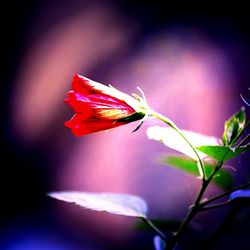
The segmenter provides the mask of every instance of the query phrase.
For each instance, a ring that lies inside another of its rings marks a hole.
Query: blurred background
[[[79,207],[54,200],[46,196],[46,192],[68,190],[99,192],[113,192],[128,193],[140,196],[148,202],[150,218],[183,218],[199,187],[200,181],[179,171],[159,164],[156,157],[169,151],[162,144],[147,139],[145,132],[147,127],[161,123],[149,119],[136,134],[130,132],[138,125],[134,123],[108,131],[77,138],[62,124],[72,116],[73,112],[63,101],[71,86],[72,77],[78,73],[104,84],[110,84],[127,93],[134,93],[139,85],[144,91],[150,106],[170,118],[181,128],[220,137],[223,131],[224,121],[242,106],[241,93],[249,100],[250,64],[250,43],[249,16],[246,6],[235,3],[222,5],[207,3],[198,4],[156,0],[151,2],[123,0],[77,1],[38,0],[5,3],[2,8],[2,49],[1,130],[1,221],[0,249],[6,250],[105,249],[153,249],[153,232],[138,232],[135,228],[136,219],[85,210]],[[197,249],[204,249],[204,243],[220,224],[229,211],[225,208],[201,214],[195,218],[196,234],[182,239],[178,249],[196,249],[190,246],[197,240]],[[211,244],[211,249],[234,248],[246,249],[249,242],[249,220],[244,220],[238,227],[228,231]],[[247,154],[231,163],[234,167],[235,186],[249,179],[249,158]],[[208,196],[222,191],[213,185],[208,191]]]

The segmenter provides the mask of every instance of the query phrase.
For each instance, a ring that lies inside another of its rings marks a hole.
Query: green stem
[[[230,200],[228,200],[224,202],[222,202],[215,204],[203,207],[203,205],[200,209],[200,212],[209,210],[222,207],[226,206],[231,203],[232,200],[228,199]]]
[[[194,147],[183,134],[179,128],[169,119],[159,113],[155,112],[152,111],[149,115],[154,117],[162,121],[168,125],[176,131],[187,143],[193,151],[197,157],[198,161],[197,165],[202,179],[202,185],[198,194],[192,206],[190,206],[189,211],[184,219],[177,232],[173,233],[173,234],[169,239],[167,243],[166,249],[168,250],[172,250],[175,246],[179,238],[185,229],[186,229],[190,222],[200,209],[201,208],[200,206],[201,200],[210,182],[213,178],[216,173],[220,168],[222,166],[223,162],[218,162],[213,171],[208,178],[206,175],[204,165],[198,153]]]
[[[198,194],[193,204],[193,205],[190,206],[188,214],[187,214],[177,232],[174,233],[167,243],[167,245],[166,250],[172,250],[175,246],[177,242],[181,235],[187,227],[195,215],[199,212],[201,208],[200,203],[203,196],[210,182],[213,178],[216,173],[220,168],[222,166],[223,162],[218,162],[210,176],[209,175],[208,179],[203,179],[202,185]]]
[[[241,185],[234,188],[230,189],[227,191],[219,195],[213,197],[209,199],[202,202],[201,203],[200,205],[203,206],[205,206],[210,203],[223,197],[228,195],[233,192],[238,190],[241,189],[248,188],[246,187],[250,186],[250,182],[248,182],[246,183]]]
[[[162,121],[168,125],[176,131],[187,143],[193,151],[197,157],[198,158],[198,162],[197,164],[200,175],[203,181],[204,180],[206,179],[206,175],[204,166],[203,162],[200,157],[197,151],[194,147],[183,134],[179,128],[174,124],[174,122],[159,113],[152,111],[153,112],[149,113],[149,116],[152,116]]]
[[[142,217],[141,219],[152,229],[157,233],[155,234],[158,234],[165,243],[166,241],[166,237],[163,232],[160,231],[151,221],[146,218]]]
[[[184,231],[186,229],[190,222],[193,218],[204,206],[201,206],[201,200],[209,184],[218,170],[220,169],[223,163],[224,162],[218,162],[210,176],[207,177],[205,171],[204,165],[197,151],[194,147],[187,139],[183,134],[179,128],[169,119],[162,115],[156,112],[151,112],[149,115],[154,117],[162,121],[168,125],[176,131],[187,143],[193,151],[197,157],[198,161],[197,165],[202,179],[202,185],[198,194],[197,195],[195,200],[192,206],[190,206],[189,211],[184,219],[177,232],[173,233],[173,234],[170,238],[167,243],[166,249],[168,250],[172,250],[175,246],[179,238]]]

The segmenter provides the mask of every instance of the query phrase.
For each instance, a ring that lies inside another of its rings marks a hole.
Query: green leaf
[[[168,231],[172,232],[177,231],[180,226],[182,222],[181,220],[173,219],[164,219],[156,218],[154,219],[150,219],[151,222],[158,228],[163,231]],[[147,231],[152,229],[144,222],[145,221],[140,220],[138,220],[135,225],[135,228],[138,230]]]
[[[169,166],[177,168],[189,174],[196,176],[200,176],[199,173],[196,161],[188,157],[178,156],[169,155],[162,158],[162,162],[168,165]],[[219,186],[224,189],[227,189],[231,187],[233,182],[233,178],[229,172],[222,168],[221,168],[213,179],[212,181],[218,186]],[[206,176],[209,176],[212,172],[214,168],[214,166],[210,164],[206,163],[204,163],[204,169],[206,173]]]
[[[105,211],[112,214],[116,214],[135,217],[139,217],[146,218],[147,209],[147,205],[145,201],[141,198],[137,196],[125,194],[109,193],[92,193],[88,192],[66,191],[60,192],[54,192],[48,193],[48,196],[63,201],[77,204],[79,206],[97,211]]]
[[[197,155],[196,154],[190,146],[183,138],[180,134],[177,133],[174,129],[165,127],[156,126],[152,126],[147,129],[147,135],[149,139],[153,139],[161,142],[170,148],[180,152],[196,160],[198,159]],[[211,136],[208,136],[193,132],[194,131],[180,130],[181,132],[190,143],[195,147],[197,147],[203,145],[219,145],[219,139],[215,137]],[[202,159],[205,155],[202,154],[199,155]]]
[[[245,152],[249,149],[250,149],[250,144],[247,144],[247,145],[240,147],[235,148],[233,149],[227,146],[200,146],[195,148],[198,150],[206,154],[207,155],[212,157],[217,160],[221,162],[232,159],[233,158]]]
[[[222,141],[225,147],[226,146],[233,146],[242,133],[244,129],[246,121],[246,116],[243,106],[240,111],[232,116],[230,119],[225,122],[223,135],[222,137]]]

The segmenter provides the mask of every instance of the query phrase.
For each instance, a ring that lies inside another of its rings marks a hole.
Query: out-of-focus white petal
[[[52,192],[47,195],[50,197],[67,202],[74,203],[82,207],[98,211],[105,211],[112,214],[117,214],[121,215],[146,218],[147,209],[147,205],[145,201],[141,198],[133,195],[124,194],[108,193],[93,193],[87,192],[65,191],[60,192]]]
[[[168,147],[180,152],[196,160],[197,160],[197,156],[196,155],[192,149],[187,143],[174,129],[157,126],[152,126],[147,129],[147,135],[149,139],[153,139],[159,141],[163,143]],[[219,141],[218,138],[212,136],[208,136],[197,133],[190,131],[185,130],[181,130],[182,133],[193,146],[196,147],[204,145],[219,145]],[[200,157],[203,158],[207,155],[200,152],[198,152]]]

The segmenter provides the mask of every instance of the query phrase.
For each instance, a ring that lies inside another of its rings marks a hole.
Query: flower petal
[[[126,124],[141,119],[145,116],[146,108],[141,106],[138,100],[131,97],[111,87],[108,87],[102,84],[98,83],[80,75],[76,75],[73,79],[72,86],[72,90],[68,92],[68,96],[64,101],[72,107],[76,113],[71,120],[65,122],[65,126],[71,128],[73,133],[78,136],[105,130]],[[137,107],[138,111],[136,111],[130,103]]]
[[[74,76],[72,84],[72,89],[76,92],[78,92],[84,95],[99,94],[104,94],[108,95],[112,97],[112,96],[116,97],[115,92],[115,91],[107,86],[87,78],[81,75],[78,74]]]
[[[90,102],[87,97],[84,96],[76,93],[73,91],[69,91],[68,93],[68,97],[63,100],[72,107],[75,112],[79,113],[83,112],[92,113],[91,110],[91,109],[88,103]]]
[[[90,113],[84,112],[86,113],[78,113],[74,114],[74,116],[68,121],[66,121],[64,125],[69,128],[73,128],[88,119],[92,116],[92,112]]]
[[[104,119],[113,120],[117,120],[134,114],[135,110],[128,105],[123,101],[119,100],[115,98],[107,97],[107,100],[105,95],[91,95],[88,97],[90,101],[89,106],[93,109],[94,115],[95,117]]]
[[[85,120],[81,120],[80,115],[76,114],[72,117],[73,121],[69,120],[71,121],[65,123],[65,126],[71,128],[73,134],[77,136],[80,136],[96,132],[106,130],[117,127],[128,123],[126,122],[115,122],[111,120],[101,120],[92,118],[90,119]]]
[[[72,82],[72,90],[83,95],[87,95],[91,94],[92,90],[88,88],[88,83],[87,85],[88,79],[82,76],[77,74],[77,75],[74,76]]]
[[[107,86],[87,78],[79,74],[78,74],[74,76],[72,84],[72,89],[76,92],[80,93],[83,95],[102,94],[115,98],[119,100],[124,101],[135,110],[137,111],[138,105],[138,101],[132,97],[120,91],[115,88],[110,86],[110,87]]]

